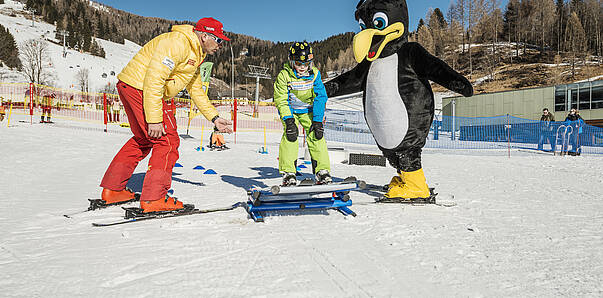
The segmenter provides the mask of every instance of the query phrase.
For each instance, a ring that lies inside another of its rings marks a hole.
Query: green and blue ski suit
[[[294,118],[297,125],[301,124],[305,131],[309,131],[313,121],[323,122],[326,104],[328,98],[326,92],[319,70],[315,67],[312,68],[308,76],[298,76],[295,70],[288,63],[284,63],[284,68],[278,75],[274,85],[274,100],[284,127],[285,127],[285,120],[289,118]],[[321,170],[325,169],[330,171],[330,162],[325,138],[317,140],[313,131],[306,136],[307,145],[312,159],[312,165],[315,173]],[[279,169],[281,172],[296,173],[296,161],[298,157],[298,141],[291,142],[287,140],[286,133],[283,131],[279,149]]]

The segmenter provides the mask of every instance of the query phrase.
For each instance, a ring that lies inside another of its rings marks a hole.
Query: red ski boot
[[[104,188],[102,192],[101,197],[102,202],[106,205],[115,205],[138,200],[138,196],[128,188],[120,191],[115,191],[105,188]]]
[[[140,201],[140,205],[143,212],[144,213],[156,212],[177,211],[185,209],[185,207],[181,201],[179,201],[175,198],[166,195],[165,199],[161,199],[152,201]]]

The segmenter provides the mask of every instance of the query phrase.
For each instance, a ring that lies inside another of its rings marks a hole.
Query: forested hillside
[[[501,10],[499,0],[453,0],[445,16],[439,8],[427,12],[417,28],[411,28],[411,40],[418,41],[433,54],[448,62],[452,67],[474,80],[486,77],[478,91],[489,91],[489,83],[493,89],[520,88],[569,81],[601,72],[601,57],[603,53],[603,0],[509,0],[506,6]],[[122,43],[127,39],[142,45],[155,36],[168,31],[172,25],[190,22],[143,17],[85,0],[23,0],[36,16],[47,22],[57,24],[57,32],[64,29],[69,35],[66,39],[68,46],[100,56],[104,56],[103,51],[94,41],[95,37]],[[285,63],[289,44],[262,40],[249,36],[233,33],[227,33],[233,40],[209,60],[215,62],[213,76],[231,84],[231,63],[233,55],[235,62],[235,80],[238,87],[254,81],[245,77],[249,64],[268,67],[273,78]],[[353,32],[333,36],[323,41],[312,41],[316,51],[316,64],[323,73],[347,69],[355,65],[351,47]],[[545,68],[540,79],[509,84],[500,80],[523,76],[522,70],[539,71],[522,65],[534,63],[555,64],[559,68]],[[270,97],[272,92],[272,81],[262,80],[262,97]]]

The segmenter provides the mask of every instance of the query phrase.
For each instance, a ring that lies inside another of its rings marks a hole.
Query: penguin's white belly
[[[368,125],[377,143],[382,147],[388,149],[393,149],[399,145],[407,134],[409,123],[407,111],[398,89],[398,55],[394,54],[389,57],[378,59],[372,62],[367,78],[365,98],[365,114]]]

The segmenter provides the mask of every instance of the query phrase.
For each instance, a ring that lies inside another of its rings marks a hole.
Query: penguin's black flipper
[[[365,60],[352,69],[324,83],[328,98],[331,97],[349,94],[359,92],[363,90],[370,65],[370,62]]]
[[[473,88],[468,79],[450,67],[447,63],[432,55],[424,48],[419,44],[415,42],[408,42],[401,48],[399,52],[408,51],[406,55],[410,55],[410,60],[412,67],[416,73],[420,76],[435,82],[450,90],[461,94],[466,97],[473,96]]]

